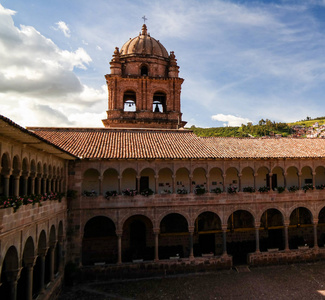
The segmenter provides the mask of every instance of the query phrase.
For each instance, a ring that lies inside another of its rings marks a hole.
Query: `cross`
[[[145,24],[146,20],[149,20],[144,16],[142,18],[144,21]]]

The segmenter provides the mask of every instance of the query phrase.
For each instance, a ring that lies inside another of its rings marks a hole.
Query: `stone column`
[[[313,189],[316,189],[316,172],[314,172],[312,173],[313,179],[312,177],[313,183],[312,181]]]
[[[52,244],[49,249],[50,261],[50,267],[49,265],[50,271],[50,281],[53,281],[54,279],[54,257],[56,242]]]
[[[238,175],[238,192],[241,192],[242,190],[241,183],[241,179],[242,175],[240,172]]]
[[[208,173],[206,176],[206,193],[210,193],[210,176]]]
[[[255,228],[256,244],[256,252],[258,253],[260,252],[259,237],[260,222],[256,222],[255,224]]]
[[[15,176],[14,179],[14,196],[19,196],[19,192],[20,180],[20,176]]]
[[[258,173],[254,173],[254,189],[256,192],[256,178],[258,177]]]
[[[36,258],[37,257],[33,256],[28,258],[25,260],[25,266],[27,270],[27,274],[26,291],[26,299],[28,300],[32,300],[33,293],[32,295],[33,287],[33,271],[36,259]]]
[[[23,176],[23,195],[27,195],[28,191],[28,175],[26,176],[27,175]]]
[[[31,194],[35,194],[35,176],[32,176],[31,179],[31,191],[30,189],[31,193]]]
[[[46,193],[46,177],[44,177],[40,180],[42,180],[43,191],[42,188],[40,193],[42,193],[40,194]]]
[[[269,188],[271,192],[272,190],[272,179],[273,173],[270,172],[269,175]]]
[[[172,193],[175,194],[176,192],[176,175],[172,175]]]
[[[40,288],[39,293],[40,293],[44,290],[45,280],[45,259],[48,249],[49,248],[44,248],[39,255],[40,259],[40,265],[41,263],[40,269],[40,273],[39,284]]]
[[[302,173],[300,172],[298,172],[298,186],[300,190],[302,188],[301,177]]]
[[[314,219],[313,222],[313,230],[314,240],[314,244],[313,248],[316,249],[318,249],[318,242],[317,231],[318,219]]]
[[[123,231],[119,232],[116,233],[118,238],[117,242],[118,246],[117,244],[118,248],[118,259],[117,264],[121,264],[122,262],[122,232]]]
[[[121,183],[122,185],[122,176],[118,176],[118,194],[121,194],[122,192]]]
[[[287,174],[286,172],[283,173],[284,179],[284,188],[287,192],[287,182],[286,178]]]
[[[189,193],[193,193],[194,191],[193,192],[193,187],[192,182],[193,176],[191,173],[189,176],[189,183],[190,181],[189,190],[190,188]]]
[[[227,255],[227,223],[226,225],[222,225],[222,229],[223,243],[223,254],[221,255]]]
[[[17,298],[17,283],[20,277],[20,275],[22,268],[20,268],[18,269],[5,271],[8,281],[10,284],[10,300],[16,300]]]
[[[140,180],[141,176],[136,176],[137,180],[137,184],[136,189],[137,189],[137,193],[140,194]]]
[[[157,175],[154,176],[155,180],[155,194],[158,194],[158,182],[159,176]]]
[[[157,229],[152,230],[154,231],[155,239],[155,254],[154,261],[157,261],[155,262],[159,261],[159,234],[160,230],[159,228]]]
[[[189,240],[190,248],[189,259],[192,260],[194,259],[193,244],[193,243],[194,227],[189,227]]]
[[[288,232],[289,222],[284,222],[284,227],[285,243],[285,251],[289,251],[290,250],[289,247],[289,239]]]
[[[5,175],[4,178],[4,196],[9,197],[9,187],[10,179],[10,175]]]
[[[226,187],[226,183],[225,185],[226,179],[226,174],[222,174],[223,180],[223,192],[226,193],[227,192]]]
[[[103,195],[103,176],[99,176],[98,181],[99,179],[99,195]]]

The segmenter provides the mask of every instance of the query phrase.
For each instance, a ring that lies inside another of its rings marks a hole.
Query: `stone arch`
[[[149,68],[147,64],[142,64],[140,67],[140,76],[149,76]]]
[[[151,220],[147,216],[140,214],[135,214],[126,219],[123,225],[122,245],[123,253],[122,252],[123,261],[129,261],[142,259],[145,260],[153,260],[154,256],[154,241],[153,224]]]
[[[153,95],[153,106],[152,111],[154,112],[158,112],[163,113],[167,111],[167,104],[166,106],[167,100],[167,96],[166,92],[159,90],[160,91],[155,91]]]
[[[6,151],[1,157],[1,166],[0,171],[1,169],[0,178],[0,195],[9,196],[10,186],[9,177],[10,179],[11,171],[11,166],[10,157],[8,153]]]
[[[202,188],[207,189],[207,178],[206,169],[202,167],[198,167],[193,170],[192,184],[194,188]]]
[[[311,167],[309,166],[304,166],[301,170],[301,187],[305,186],[306,185],[313,186],[313,171]]]
[[[178,168],[175,174],[176,176],[176,185],[177,193],[186,193],[190,192],[190,184],[189,170],[185,167],[180,167],[182,168]],[[182,191],[184,192],[181,192]]]
[[[255,181],[256,179],[256,189],[259,190],[260,188],[267,187],[268,185],[268,180],[270,171],[269,170],[266,166],[262,166],[258,168],[256,174],[257,175]]]
[[[238,169],[235,167],[230,167],[228,168],[227,168],[225,173],[226,177],[225,180],[225,184],[226,190],[230,188],[233,188],[237,190],[238,192],[239,184],[239,178],[238,173],[239,175]]]
[[[236,264],[247,263],[247,254],[256,251],[256,238],[254,233],[255,231],[255,220],[253,214],[247,210],[236,210],[229,216],[227,224],[227,252],[233,256],[233,263]]]
[[[102,184],[103,188],[103,194],[105,195],[114,192],[118,193],[119,191],[118,179],[119,175],[117,170],[113,168],[109,168],[105,170],[103,174],[103,180]]]
[[[283,168],[279,166],[275,166],[272,170],[272,175],[273,173],[272,180],[272,189],[274,190],[278,188],[279,187],[285,187],[285,181],[284,172]]]
[[[150,168],[145,168],[140,171],[139,193],[143,193],[149,190],[156,192],[155,189],[155,173],[154,169]]]
[[[315,179],[315,185],[316,189],[320,189],[325,188],[325,167],[323,166],[317,166],[315,169],[315,174],[316,172]]]
[[[325,246],[325,206],[321,208],[318,215],[317,233],[318,239],[318,246],[323,247]]]
[[[169,168],[165,167],[167,168],[163,168],[158,171],[158,193],[163,194],[168,194],[173,192],[173,171]]]
[[[214,167],[210,169],[209,174],[209,190],[213,192],[214,191],[216,191],[216,189],[220,189],[220,191],[223,191],[224,181],[222,174],[223,174],[222,170],[221,169],[217,167]]]
[[[241,174],[242,174],[241,179],[241,188],[244,192],[245,190],[245,188],[254,188],[254,172],[253,168],[249,167],[246,167],[242,169]]]
[[[269,208],[264,211],[260,219],[260,250],[263,251],[267,251],[267,249],[273,248],[284,249],[284,216],[282,212],[278,209],[274,208]]]
[[[27,299],[26,295],[29,293],[33,294],[32,293],[31,289],[29,289],[28,284],[31,284],[27,277],[31,276],[29,271],[33,266],[35,259],[35,247],[33,239],[30,235],[26,241],[24,247],[22,261],[22,269],[20,273],[20,277],[18,283],[17,294],[17,298],[20,299]],[[29,295],[30,297],[33,295]]]
[[[4,258],[2,265],[1,271],[1,275],[0,279],[2,284],[0,287],[0,294],[3,299],[11,299],[13,285],[12,287],[11,282],[18,280],[19,276],[19,263],[18,254],[17,250],[15,246],[10,246],[7,251]],[[17,293],[17,289],[15,289],[14,293]]]
[[[85,225],[83,230],[82,249],[82,265],[89,265],[99,263],[113,263],[117,261],[117,244],[116,227],[114,222],[109,218],[105,216],[95,216],[88,220]]]
[[[136,91],[135,91],[131,89],[127,89],[123,94],[123,110],[126,112],[133,112],[137,111],[137,98]]]
[[[94,168],[89,168],[84,172],[82,182],[82,190],[85,196],[94,196],[99,194],[100,188],[100,182],[99,180],[100,174],[98,170]]]
[[[198,215],[195,221],[195,226],[194,233],[195,231],[194,242],[194,256],[200,256],[203,254],[208,254],[221,255],[223,250],[222,242],[222,226],[220,217],[216,213],[209,211],[204,211]]]
[[[313,217],[312,213],[308,208],[304,207],[297,207],[291,212],[290,217],[290,223],[288,231],[289,237],[289,245],[290,249],[295,249],[300,246],[309,245],[313,245]]]
[[[289,166],[286,171],[287,175],[286,174],[287,188],[290,189],[292,187],[299,187],[299,181],[298,172],[299,174],[297,167],[293,166]]]
[[[124,191],[122,190],[137,190],[137,173],[135,169],[131,168],[126,168],[122,173],[122,180],[121,184],[122,192]]]
[[[168,258],[172,256],[187,257],[189,254],[189,243],[188,220],[182,214],[176,213],[167,213],[161,220],[159,224],[160,228],[159,245],[159,257],[163,259]]]

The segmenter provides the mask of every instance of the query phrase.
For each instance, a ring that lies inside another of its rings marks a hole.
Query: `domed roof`
[[[168,53],[164,46],[157,40],[151,37],[147,32],[147,26],[144,24],[142,27],[142,32],[136,37],[126,42],[122,47],[120,53],[121,56],[126,55],[150,55],[157,56],[165,58],[169,57]]]

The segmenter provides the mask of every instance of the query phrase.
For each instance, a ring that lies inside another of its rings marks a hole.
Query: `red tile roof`
[[[267,139],[261,138],[202,138],[189,131],[183,130],[118,129],[74,128],[28,128],[42,138],[47,140],[73,155],[84,158],[103,159],[188,159],[193,158],[197,159],[216,158],[325,158],[325,139],[297,139],[281,138],[277,139],[271,138]]]

